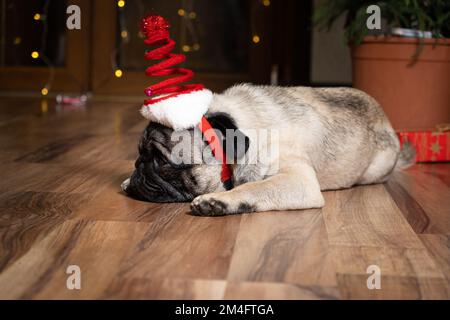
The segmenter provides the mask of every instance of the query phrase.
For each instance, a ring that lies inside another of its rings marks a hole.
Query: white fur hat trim
[[[172,128],[175,130],[182,130],[194,127],[195,126],[200,123],[202,116],[207,112],[213,97],[211,90],[203,89],[187,93],[183,93],[171,98],[162,100],[153,104],[143,105],[140,112],[147,119]]]

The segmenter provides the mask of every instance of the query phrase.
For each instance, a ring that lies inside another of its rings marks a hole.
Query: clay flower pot
[[[440,123],[450,123],[450,39],[423,39],[424,43],[423,49],[416,63],[411,65],[412,57],[416,51],[419,40],[414,38],[386,37],[366,37],[361,45],[352,48],[353,82],[354,87],[362,90],[373,96],[382,106],[395,129],[402,130],[411,130],[433,128]]]

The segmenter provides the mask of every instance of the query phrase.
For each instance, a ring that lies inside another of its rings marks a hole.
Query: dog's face
[[[123,187],[124,191],[130,196],[137,199],[153,202],[187,202],[202,194],[225,190],[220,180],[221,168],[220,164],[215,164],[200,162],[194,159],[203,159],[208,147],[197,128],[175,133],[172,129],[156,123],[150,123],[145,130],[139,143],[139,156],[135,163],[135,169],[127,183]],[[221,132],[234,127],[236,130],[234,123],[228,115],[220,114],[209,119],[210,123]],[[180,157],[185,161],[179,161]]]
[[[217,168],[200,164],[181,163],[174,161],[172,150],[180,141],[172,141],[173,130],[157,123],[150,123],[145,130],[141,138],[139,145],[139,155],[135,163],[135,169],[130,178],[129,183],[125,190],[127,194],[137,199],[154,202],[181,202],[190,201],[197,195],[207,192],[213,192],[215,187],[220,183],[220,173],[216,174]],[[187,146],[182,150],[191,150],[193,158],[194,154],[200,151],[199,141],[194,141],[194,129],[189,129],[182,133],[191,137],[190,142],[188,138],[183,143],[190,143],[191,147]]]

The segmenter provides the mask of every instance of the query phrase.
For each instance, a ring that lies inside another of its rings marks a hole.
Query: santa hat
[[[145,59],[150,60],[162,60],[146,69],[146,76],[161,76],[180,75],[178,76],[166,79],[145,89],[145,94],[150,98],[145,101],[141,111],[142,115],[149,120],[157,122],[177,130],[192,128],[201,122],[201,118],[207,111],[212,100],[213,94],[201,84],[194,84],[176,85],[189,80],[195,75],[191,70],[184,68],[170,68],[185,61],[185,56],[182,54],[176,54],[171,52],[175,46],[175,42],[170,38],[169,31],[169,24],[163,17],[152,15],[145,18],[142,22],[141,28],[146,38],[144,42],[148,45],[161,45],[157,48],[149,51],[145,54]]]
[[[155,77],[177,75],[177,76],[165,79],[158,83],[147,87],[144,91],[149,98],[145,100],[140,113],[146,118],[177,130],[189,129],[198,126],[202,132],[214,155],[222,164],[221,179],[227,189],[231,189],[231,172],[226,162],[226,156],[222,148],[220,140],[206,118],[204,117],[213,99],[213,94],[201,84],[190,84],[178,85],[189,80],[195,75],[191,70],[185,68],[171,67],[185,61],[186,57],[182,54],[171,53],[176,43],[170,38],[169,29],[169,23],[162,16],[150,15],[142,20],[141,29],[145,37],[144,43],[148,45],[160,46],[145,53],[145,60],[161,60],[146,69],[146,75]]]

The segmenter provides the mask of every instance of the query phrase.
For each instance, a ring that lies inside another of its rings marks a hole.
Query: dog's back
[[[219,111],[230,113],[238,125],[245,133],[245,129],[279,129],[279,157],[277,165],[280,170],[293,165],[298,160],[309,162],[315,168],[322,190],[345,188],[357,184],[375,183],[383,181],[395,167],[400,153],[399,141],[387,118],[378,103],[373,98],[361,91],[351,88],[325,88],[258,86],[245,84],[235,86],[216,96],[209,112]],[[396,167],[404,166],[407,162],[411,162],[411,156],[404,155],[399,158],[406,161]],[[266,173],[261,172],[261,177]]]

